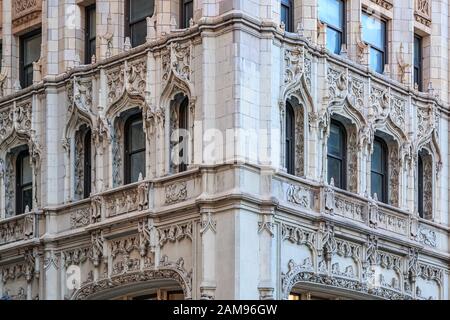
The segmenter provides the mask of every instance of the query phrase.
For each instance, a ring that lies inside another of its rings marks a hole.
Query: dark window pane
[[[41,34],[34,36],[24,41],[24,64],[26,65],[31,64],[36,61],[40,58],[41,40]]]
[[[383,148],[381,144],[377,141],[374,142],[372,157],[372,161],[371,165],[372,167],[372,171],[375,171],[379,173],[383,173],[383,167],[382,163],[383,159]]]
[[[146,39],[147,31],[146,19],[136,23],[131,26],[131,38],[132,46],[134,47],[145,43]]]
[[[343,1],[337,0],[319,0],[319,19],[328,25],[331,25],[338,29],[343,30],[344,22],[344,5]]]
[[[192,17],[193,19],[193,1],[190,1],[184,0],[183,9],[183,19],[182,24],[183,22],[182,28],[186,28],[189,27],[189,22]]]
[[[142,121],[137,121],[133,123],[132,123],[130,127],[131,137],[131,147],[130,152],[132,152],[140,150],[145,148],[145,138]]]
[[[291,105],[288,102],[286,105],[286,133],[285,131],[286,139],[285,145],[286,149],[286,169],[289,174],[295,174],[295,131],[294,116],[294,112]]]
[[[291,18],[293,9],[289,0],[282,0],[281,7],[281,13],[280,11],[281,17],[281,21],[284,22],[285,26],[285,30],[289,32],[292,32],[292,18]]]
[[[372,198],[376,192],[377,196],[378,200],[382,201],[383,193],[383,176],[379,174],[372,172],[371,179],[371,186]]]
[[[414,39],[414,84],[417,84],[418,89],[422,91],[422,40],[419,36],[415,36]]]
[[[88,12],[89,14],[88,18],[89,20],[89,29],[88,31],[92,38],[96,33],[96,14],[95,7],[91,7],[93,8],[89,8]]]
[[[375,46],[380,49],[383,49],[385,46],[385,22],[382,21],[372,16],[366,15],[368,14],[362,13],[363,36],[363,40],[373,46]]]
[[[342,161],[332,157],[328,157],[328,168],[327,166],[328,172],[328,183],[330,182],[332,177],[334,180],[334,185],[339,188],[342,188]]]
[[[326,32],[327,41],[326,46],[327,44],[327,49],[336,54],[340,54],[342,43],[342,33],[331,28],[327,28],[327,34]]]
[[[144,177],[145,175],[145,152],[140,152],[131,155],[130,159],[131,171],[130,169],[131,174],[130,179],[130,183],[132,183],[138,181],[139,176],[140,172]]]
[[[28,156],[22,158],[22,167],[21,180],[22,178],[21,184],[24,185],[32,182],[32,171],[30,163],[30,157]]]
[[[32,188],[30,185],[22,190],[22,213],[24,213],[26,209],[27,205],[30,211],[32,208]]]
[[[339,127],[335,125],[331,125],[330,130],[330,135],[328,139],[328,153],[335,156],[340,157],[342,156],[342,138],[341,131]]]
[[[140,20],[153,15],[154,11],[154,0],[130,0],[130,22],[133,23]]]
[[[370,55],[370,67],[375,71],[379,73],[383,73],[384,69],[384,53],[376,49],[371,47],[369,57]]]

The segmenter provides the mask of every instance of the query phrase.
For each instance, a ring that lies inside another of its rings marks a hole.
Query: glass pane
[[[144,44],[146,41],[147,29],[146,22],[144,19],[143,21],[136,23],[131,26],[131,38],[132,46],[135,47],[139,45]]]
[[[337,126],[333,124],[330,127],[330,134],[328,140],[328,153],[337,157],[342,158],[342,153],[343,145],[342,138],[342,133],[341,129]]]
[[[24,86],[26,87],[32,85],[33,81],[33,70],[32,66],[29,66],[24,68]]]
[[[131,169],[130,172],[130,183],[132,183],[138,181],[139,175],[141,172],[143,177],[145,177],[145,152],[140,152],[131,155],[130,160]]]
[[[140,20],[148,16],[152,16],[154,11],[154,0],[130,0],[130,22],[132,23],[136,21]]]
[[[25,188],[22,191],[22,213],[24,213],[27,205],[30,210],[32,209],[32,186]]]
[[[290,10],[288,6],[282,4],[281,7],[281,21],[284,22],[285,26],[285,30],[289,32],[293,30],[290,30]]]
[[[319,0],[319,19],[323,22],[329,25],[332,25],[337,28],[341,30],[343,29],[344,21],[344,5],[343,1],[337,0]]]
[[[89,10],[89,33],[91,38],[94,37],[95,37],[96,31],[96,13],[95,8],[93,8]]]
[[[184,26],[185,28],[189,27],[189,22],[192,17],[193,19],[193,1],[189,1],[184,4]]]
[[[22,179],[21,184],[24,185],[32,182],[32,171],[30,163],[30,157],[28,156],[22,158],[22,173],[21,171]]]
[[[130,147],[130,152],[132,152],[146,148],[145,147],[145,135],[143,129],[143,124],[141,120],[138,121],[134,122],[133,122],[130,127],[131,141]]]
[[[40,56],[41,44],[41,36],[40,34],[24,40],[24,65],[28,65],[38,60]]]
[[[371,188],[372,198],[376,192],[378,200],[382,201],[383,191],[383,185],[382,180],[383,182],[382,175],[372,172],[371,177]]]
[[[372,156],[371,159],[371,163],[372,171],[375,171],[379,173],[383,173],[383,166],[382,161],[383,163],[383,148],[380,142],[376,141],[374,143]]]
[[[340,54],[342,42],[342,33],[335,30],[331,28],[327,28],[326,37],[327,35],[327,49],[336,54]]]
[[[414,65],[416,66],[420,65],[421,55],[421,39],[417,37],[415,37],[414,40]]]
[[[363,36],[363,40],[368,43],[379,48],[380,49],[384,49],[385,45],[385,23],[382,21],[372,16],[366,15],[368,14],[362,13]]]
[[[379,73],[383,73],[384,69],[384,53],[376,49],[371,47],[370,50],[369,57],[370,55],[370,68]]]
[[[342,188],[342,184],[341,177],[342,176],[341,169],[341,161],[331,157],[328,157],[328,167],[327,165],[328,171],[328,183],[330,182],[332,177],[334,180],[334,185],[337,187]]]

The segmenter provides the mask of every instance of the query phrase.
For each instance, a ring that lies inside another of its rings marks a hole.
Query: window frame
[[[287,101],[285,111],[285,161],[286,171],[288,174],[295,175],[295,143],[296,139],[295,132],[295,113],[294,109],[289,101]],[[288,123],[291,123],[289,128]],[[290,130],[289,135],[287,134]]]
[[[17,216],[25,213],[26,206],[23,197],[23,193],[26,189],[30,188],[33,194],[33,173],[31,173],[31,179],[30,183],[22,184],[23,159],[27,157],[31,157],[28,149],[24,150],[20,151],[17,155],[15,162],[16,166],[16,174],[15,179],[16,187],[15,191],[16,201],[16,206],[15,211]],[[31,199],[31,202],[29,208],[31,210],[33,204]],[[32,171],[32,168],[30,163],[30,167]]]
[[[92,62],[92,56],[96,54],[95,49],[94,50],[94,52],[91,52],[91,47],[90,45],[93,40],[94,42],[94,48],[96,47],[96,33],[92,36],[90,33],[91,25],[92,21],[90,19],[90,12],[93,10],[96,16],[96,5],[95,3],[85,7],[85,64],[91,64]],[[94,23],[96,24],[96,20]],[[96,32],[96,28],[95,26],[95,30]]]
[[[378,172],[373,169],[373,160],[372,162],[373,153],[371,156],[371,166],[370,170],[371,174],[371,186],[372,184],[372,177],[374,173],[382,176],[382,191],[381,195],[377,193],[378,201],[388,204],[388,186],[389,188],[388,181],[389,170],[388,161],[388,152],[389,150],[385,140],[375,135],[374,141],[374,145],[377,141],[381,146],[382,152],[381,154],[382,172]],[[371,194],[373,197],[373,190],[371,190]]]
[[[344,125],[340,122],[334,119],[331,119],[330,126],[331,131],[331,126],[335,125],[339,129],[341,136],[340,142],[342,145],[342,149],[341,151],[342,157],[340,158],[334,155],[330,154],[328,146],[328,139],[327,141],[327,171],[328,171],[328,162],[330,157],[340,162],[340,168],[341,172],[340,181],[341,183],[338,187],[335,180],[335,187],[345,190],[347,189],[347,131]],[[328,183],[331,181],[330,172],[328,172],[327,172],[327,177]]]
[[[288,8],[288,18],[289,20],[287,24],[285,22],[285,31],[290,32],[294,32],[294,8],[293,1],[291,0],[281,0],[280,3],[280,23],[284,20],[281,20],[281,10],[283,6]]]
[[[194,0],[180,0],[180,29],[190,28],[188,27],[190,26],[189,23],[190,19],[193,18],[194,12]],[[192,10],[191,15],[188,20],[187,18],[188,16],[184,13],[186,13],[186,6],[191,3],[192,3]]]
[[[124,184],[129,184],[137,181],[131,181],[131,174],[132,170],[131,163],[131,157],[136,154],[143,152],[144,154],[144,172],[141,173],[145,176],[145,169],[146,165],[145,164],[146,150],[145,139],[144,142],[144,147],[140,149],[136,150],[130,152],[131,144],[131,136],[130,129],[133,123],[141,121],[143,126],[143,120],[142,113],[139,112],[135,114],[128,117],[125,122],[124,127]]]
[[[372,17],[377,20],[382,24],[384,25],[384,33],[383,31],[384,44],[383,48],[381,48],[368,42],[367,42],[363,39],[364,43],[369,47],[369,67],[374,71],[378,73],[383,74],[385,70],[385,65],[389,63],[388,56],[388,43],[389,45],[388,36],[388,19],[387,19],[380,15],[370,15],[367,11],[363,10],[361,13],[361,22],[363,21],[362,16],[363,15],[365,15],[369,17]],[[381,73],[374,69],[370,64],[370,50],[371,48],[382,53],[382,57],[383,59],[382,64],[382,68]],[[362,37],[364,37],[363,34]]]
[[[414,34],[414,44],[413,71],[413,78],[414,84],[413,84],[415,87],[416,81],[415,83],[416,69],[417,69],[418,80],[417,84],[418,86],[418,90],[421,91],[423,90],[423,37],[419,36],[418,34]],[[418,40],[419,48],[418,52],[419,51],[418,63],[416,66],[416,59],[415,55],[416,51],[416,40]]]
[[[333,52],[335,54],[341,54],[342,49],[342,45],[347,43],[347,16],[346,12],[347,6],[347,1],[343,0],[334,0],[342,2],[343,6],[342,19],[343,22],[342,29],[340,29],[337,27],[324,21],[320,20],[323,24],[326,24],[328,31],[328,27],[334,31],[339,33],[341,37],[340,38],[341,45],[339,49],[339,53]],[[319,11],[319,7],[318,5],[318,9]]]
[[[41,28],[29,32],[19,37],[19,43],[19,81],[23,89],[32,85],[33,85],[33,65],[34,61],[26,65],[25,64],[25,42],[33,39],[38,36],[41,38],[41,42],[39,46],[39,56],[41,55],[42,37],[42,32]],[[32,73],[31,82],[26,82],[25,84],[26,78],[25,80],[26,69],[31,67]]]

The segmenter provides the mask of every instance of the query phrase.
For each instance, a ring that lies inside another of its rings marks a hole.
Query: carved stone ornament
[[[186,182],[176,182],[165,187],[165,204],[169,205],[177,203],[183,201],[187,198],[187,186]]]
[[[87,207],[85,208],[77,209],[70,214],[70,223],[71,229],[88,226],[90,222],[91,212],[91,208]]]
[[[418,229],[417,238],[418,241],[423,244],[432,247],[437,247],[437,239],[436,232],[432,230],[429,228],[427,228],[422,225],[420,225]]]
[[[187,223],[182,223],[174,225],[163,227],[158,228],[159,238],[159,242],[160,246],[164,246],[168,242],[174,242],[179,241],[186,238],[192,241],[193,229],[193,222],[185,222]]]
[[[428,27],[432,26],[431,25],[431,8],[432,8],[430,0],[415,0],[415,9],[414,14],[415,20],[423,24]]]
[[[163,87],[168,81],[169,83],[171,77],[173,76],[187,83],[191,83],[191,64],[193,56],[192,53],[193,48],[191,43],[180,43],[172,43],[168,46],[168,50],[162,54],[161,61],[162,59],[162,68],[163,76],[162,74]]]
[[[287,194],[287,201],[299,206],[310,209],[312,205],[312,195],[311,190],[306,187],[297,185],[291,185],[288,187]]]
[[[185,299],[189,300],[192,296],[192,277],[191,272],[187,272],[184,268],[184,263],[181,259],[175,263],[169,262],[165,258],[162,264],[156,269],[148,269],[141,271],[128,272],[99,280],[99,281],[89,283],[83,286],[73,294],[71,299],[76,300],[84,300],[95,294],[97,294],[110,289],[133,284],[137,284],[155,280],[166,280],[164,279],[175,280],[182,288],[184,293]]]
[[[282,239],[284,241],[288,241],[295,244],[300,245],[304,244],[308,246],[313,249],[315,244],[316,238],[316,233],[310,230],[305,229],[298,226],[288,225],[290,224],[281,223]]]

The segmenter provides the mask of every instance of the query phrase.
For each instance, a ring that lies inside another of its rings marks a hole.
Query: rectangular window
[[[193,18],[193,0],[181,0],[181,14],[180,18],[181,24],[180,29],[188,28],[190,24],[190,19]]]
[[[91,64],[92,60],[92,56],[96,54],[96,9],[95,5],[91,5],[86,7],[85,12],[86,23],[85,30],[85,64]]]
[[[342,45],[344,43],[345,29],[345,8],[344,1],[340,0],[319,0],[319,19],[327,25],[326,35],[327,39],[326,38],[327,49],[332,52],[336,54],[340,54]]]
[[[290,0],[281,0],[281,13],[280,11],[281,17],[281,22],[283,22],[285,26],[285,30],[288,32],[293,32],[294,27],[293,26],[293,10],[292,1]]]
[[[362,13],[363,41],[369,45],[369,64],[371,68],[375,71],[382,74],[384,70],[384,66],[387,62],[387,52],[386,29],[386,22],[383,20],[375,17],[366,13]]]
[[[33,62],[37,62],[40,57],[41,45],[41,29],[28,33],[20,38],[20,79],[21,87],[25,88],[33,84]]]
[[[419,36],[415,35],[414,38],[414,71],[413,69],[414,75],[414,83],[415,87],[417,85],[418,90],[422,92],[422,38]]]
[[[147,27],[146,18],[152,16],[154,12],[154,0],[127,0],[125,10],[125,35],[130,37],[132,47],[134,47],[145,43],[147,34]]]

